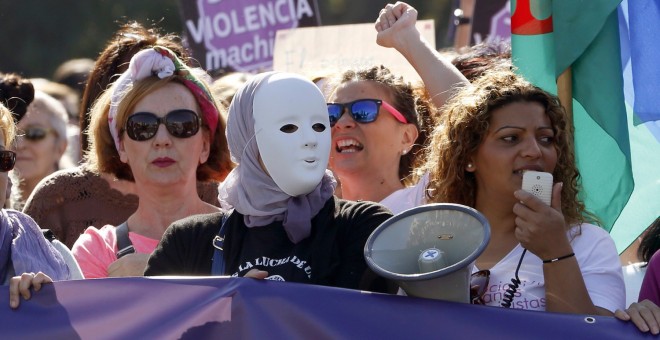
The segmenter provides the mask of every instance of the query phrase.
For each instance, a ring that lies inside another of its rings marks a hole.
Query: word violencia
[[[238,70],[248,71],[269,66],[272,62],[275,34],[276,30],[280,29],[297,27],[299,21],[305,17],[314,17],[314,12],[308,0],[275,0],[264,2],[207,14],[202,11],[196,23],[192,20],[186,21],[186,26],[191,38],[197,43],[205,43],[207,50],[205,69],[224,68],[229,65]]]

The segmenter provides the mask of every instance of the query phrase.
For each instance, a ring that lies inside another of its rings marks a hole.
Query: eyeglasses
[[[489,284],[490,270],[481,270],[476,272],[471,275],[470,284],[470,300],[471,304],[485,305],[483,298]]]
[[[330,127],[334,126],[336,122],[340,119],[344,112],[344,108],[348,108],[348,112],[356,122],[364,124],[373,122],[377,119],[379,111],[381,105],[397,119],[400,123],[408,123],[407,119],[395,108],[385,101],[374,99],[361,99],[347,103],[327,103],[327,105],[330,121]]]
[[[23,131],[23,134],[19,134],[19,137],[25,138],[27,140],[34,142],[36,142],[44,139],[50,132],[54,131],[54,130],[50,128],[34,127],[29,127]]]
[[[132,115],[128,118],[125,126],[125,130],[130,139],[137,141],[144,141],[153,138],[156,134],[160,124],[164,124],[168,132],[173,136],[179,138],[188,138],[195,135],[199,130],[201,123],[201,118],[193,111],[184,109],[170,111],[165,117],[161,118],[150,112],[139,112]]]
[[[12,151],[6,150],[0,150],[0,172],[7,172],[13,169],[16,161],[16,153]]]

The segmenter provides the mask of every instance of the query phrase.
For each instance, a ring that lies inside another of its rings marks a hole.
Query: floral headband
[[[117,150],[119,149],[119,128],[113,123],[116,118],[119,104],[129,88],[135,82],[151,76],[156,76],[161,79],[177,74],[181,76],[183,85],[191,91],[200,107],[202,114],[202,119],[210,129],[211,142],[214,138],[218,121],[220,116],[219,111],[207,87],[194,73],[197,69],[190,68],[186,65],[169,49],[159,46],[143,50],[137,53],[132,57],[128,69],[120,76],[112,93],[110,107],[108,116],[109,128]]]

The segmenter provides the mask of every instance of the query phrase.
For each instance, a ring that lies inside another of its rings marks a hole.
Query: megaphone
[[[469,303],[470,299],[470,277],[476,258],[485,250],[490,238],[490,226],[484,215],[472,208],[460,204],[439,203],[420,206],[405,211],[388,219],[373,231],[366,243],[364,253],[367,265],[378,275],[394,281],[410,296]]]

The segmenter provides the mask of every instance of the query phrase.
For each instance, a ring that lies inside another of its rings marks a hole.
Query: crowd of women
[[[465,54],[454,65],[427,44],[415,27],[417,11],[401,1],[381,9],[375,24],[378,44],[398,50],[420,75],[424,86],[414,86],[381,65],[346,72],[323,80],[323,92],[314,82],[299,75],[271,72],[242,77],[240,86],[215,85],[204,71],[191,66],[193,61],[176,36],[160,34],[134,23],[122,26],[93,65],[82,94],[79,121],[83,158],[77,167],[56,171],[67,148],[66,112],[62,104],[16,75],[3,75],[3,86],[21,94],[8,96],[0,108],[0,191],[7,187],[9,171],[16,167],[12,192],[19,189],[0,214],[0,280],[10,285],[10,306],[15,308],[45,283],[68,279],[151,275],[223,275],[315,284],[396,294],[398,287],[370,271],[362,254],[367,239],[378,226],[394,214],[427,203],[455,203],[475,208],[490,221],[491,240],[476,261],[474,272],[488,272],[488,279],[473,301],[499,307],[514,271],[522,284],[512,304],[518,309],[613,316],[634,322],[642,332],[660,333],[657,269],[652,264],[639,301],[626,308],[624,279],[614,242],[579,199],[580,179],[573,150],[572,127],[558,99],[517,75],[505,51]],[[550,172],[554,178],[551,205],[520,189],[524,170]],[[50,229],[61,242],[46,240],[39,227]],[[258,257],[274,260],[254,262]]]

